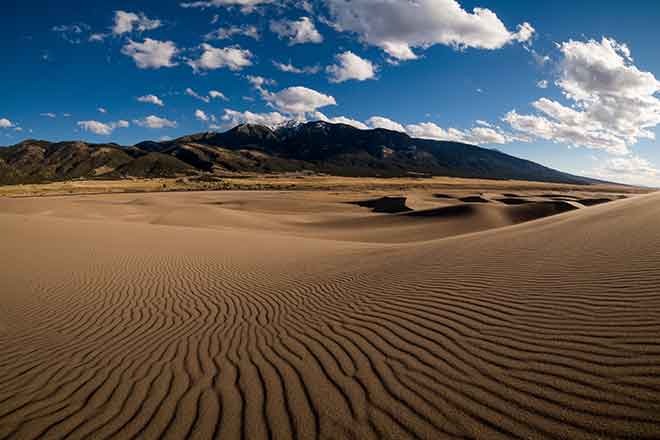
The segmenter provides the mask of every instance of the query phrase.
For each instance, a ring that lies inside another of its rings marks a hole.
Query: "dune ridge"
[[[402,234],[421,221],[410,213],[380,215],[346,203],[257,200],[251,203],[231,198],[218,205],[177,210],[184,196],[110,196],[61,201],[0,201],[0,228],[5,236],[0,261],[3,279],[0,289],[0,438],[61,438],[276,439],[299,438],[643,439],[660,437],[660,253],[660,195],[653,194],[576,210],[530,222],[461,235],[430,233],[444,225],[431,215],[412,241],[392,244],[383,236]],[[375,222],[390,222],[371,243],[360,239],[364,231],[342,232],[337,223]],[[500,212],[523,209],[525,205],[510,206],[478,203],[470,210]],[[328,236],[301,232],[305,224],[321,222]],[[218,209],[230,218],[213,225]]]

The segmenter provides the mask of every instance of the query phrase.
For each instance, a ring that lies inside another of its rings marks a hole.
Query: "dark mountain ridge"
[[[274,130],[264,126],[243,124],[223,133],[212,132],[195,134],[164,142],[145,141],[130,147],[123,147],[116,144],[91,144],[83,142],[53,142],[26,140],[16,145],[0,149],[0,183],[6,184],[43,182],[84,178],[171,177],[185,175],[234,172],[276,173],[280,172],[307,171],[347,176],[382,177],[421,176],[444,176],[478,178],[528,180],[558,183],[591,184],[599,181],[565,173],[497,151],[463,143],[412,138],[408,134],[382,129],[363,130],[344,124],[334,124],[319,121],[301,124],[290,124]]]

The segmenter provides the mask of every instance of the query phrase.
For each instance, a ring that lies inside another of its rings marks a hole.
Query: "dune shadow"
[[[579,208],[570,202],[562,201],[544,201],[540,202],[532,202],[509,207],[508,212],[509,217],[513,223],[519,223],[526,222],[567,212],[579,209]]]
[[[466,216],[473,214],[476,209],[472,206],[467,204],[459,204],[461,205],[456,205],[423,210],[409,212],[404,215],[408,217],[424,217],[428,218],[432,217],[437,218],[448,218]]]
[[[579,199],[576,201],[583,205],[588,206],[593,206],[601,204],[608,203],[613,201],[613,199],[605,198],[590,198],[586,199]]]
[[[347,203],[363,207],[368,208],[377,213],[383,213],[394,214],[414,211],[406,205],[407,197],[394,197],[386,196],[381,198],[351,202]]]
[[[461,201],[465,203],[490,203],[490,201],[482,197],[478,196],[467,196],[469,197],[465,197],[458,199]]]
[[[531,201],[523,198],[509,197],[505,197],[507,198],[501,198],[496,200],[500,202],[507,205],[521,205],[525,204],[532,203]]]

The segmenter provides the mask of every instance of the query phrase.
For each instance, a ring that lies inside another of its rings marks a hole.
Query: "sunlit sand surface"
[[[139,439],[332,439],[355,438],[585,439],[660,438],[660,196],[529,189],[518,191],[489,188],[439,191],[336,192],[226,192],[84,195],[64,197],[0,199],[0,438]]]

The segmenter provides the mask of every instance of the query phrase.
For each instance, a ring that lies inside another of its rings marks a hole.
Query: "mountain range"
[[[12,146],[0,148],[0,184],[35,183],[76,179],[116,179],[136,177],[169,177],[240,172],[259,173],[275,173],[305,171],[344,176],[397,177],[446,176],[476,178],[528,180],[547,182],[577,184],[591,184],[599,181],[565,173],[497,151],[463,143],[413,138],[404,133],[383,129],[362,130],[348,125],[317,121],[305,123],[288,124],[275,129],[253,124],[242,124],[222,133],[215,132],[201,133],[161,142],[145,141],[129,147],[113,144],[93,144],[77,141],[55,143],[37,140],[27,140]]]

